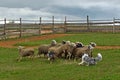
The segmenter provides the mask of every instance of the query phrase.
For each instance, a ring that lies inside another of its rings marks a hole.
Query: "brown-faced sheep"
[[[91,45],[80,47],[79,49],[79,47],[74,49],[73,52],[72,56],[74,57],[72,58],[78,59],[76,58],[81,58],[84,53],[87,53],[91,58],[92,56],[92,52],[94,48],[96,45],[96,44],[92,42],[92,43],[89,44]]]
[[[66,44],[59,46],[57,46],[49,48],[48,52],[49,50],[49,53],[47,54],[54,53],[54,56],[60,58],[63,56],[61,55],[65,55],[65,59],[68,55],[69,58],[71,55],[71,53],[73,49],[73,48],[76,46],[72,44],[68,41],[67,40]]]
[[[53,41],[52,39],[51,44],[47,45],[47,44],[40,45],[38,48],[38,55],[41,56],[39,55],[44,54],[44,58],[46,54],[47,56],[48,50],[49,48],[57,45],[57,43],[54,39]]]
[[[21,46],[19,46],[18,49],[19,53],[19,57],[18,61],[21,61],[23,57],[27,57],[28,56],[33,57],[34,55],[34,49],[32,48],[25,48]]]

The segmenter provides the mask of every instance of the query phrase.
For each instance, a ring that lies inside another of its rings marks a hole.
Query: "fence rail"
[[[64,20],[58,20],[54,18],[56,17],[52,16],[51,20],[42,20],[41,16],[38,20],[31,20],[33,19],[29,20],[23,19],[22,18],[14,20],[8,20],[5,18],[4,20],[0,20],[0,39],[6,39],[8,37],[19,37],[31,35],[38,35],[50,33],[57,33],[74,32],[114,32],[112,33],[120,32],[120,19],[117,19],[113,18],[113,20],[90,20],[88,15],[86,20],[77,20],[79,19],[73,20],[67,19],[67,17],[64,18]]]

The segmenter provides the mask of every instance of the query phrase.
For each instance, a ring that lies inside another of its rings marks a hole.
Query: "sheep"
[[[66,44],[66,41],[64,40],[63,39],[62,44]]]
[[[70,42],[68,41],[64,44],[62,44],[58,46],[51,47],[49,50],[50,54],[51,52],[56,53],[54,54],[58,57],[61,57],[63,52],[64,54],[65,52],[68,48],[68,46]]]
[[[49,48],[57,45],[57,43],[54,39],[53,41],[52,39],[51,44],[47,45],[47,44],[40,45],[38,48],[38,56],[41,56],[39,55],[44,54],[44,58],[45,56],[48,52],[48,50]]]
[[[69,41],[68,44],[67,51],[66,49],[64,55],[65,53],[65,59],[69,59],[69,61],[72,55],[73,50],[76,48],[76,44],[72,42],[70,43]],[[66,44],[67,44],[67,43],[66,42]]]
[[[92,56],[92,52],[94,48],[96,45],[96,44],[92,42],[93,43],[91,43],[87,46],[79,47],[81,48],[77,47],[73,50],[73,55],[72,53],[73,58],[77,59],[78,58],[80,57],[81,58],[84,53],[87,53],[91,58]]]
[[[75,49],[79,48],[77,49],[81,48],[85,47],[84,46],[82,42],[76,42],[73,44],[77,47],[75,47],[71,50],[72,52],[70,53],[72,53],[70,58],[73,59],[74,59],[75,56],[74,56],[77,50]]]
[[[67,41],[63,40],[62,41],[61,43],[57,43],[57,46],[60,46],[66,44]]]
[[[84,46],[82,42],[76,42],[75,45],[76,43],[76,48],[79,48]]]
[[[39,55],[44,54],[44,58],[45,56],[48,52],[49,47],[50,49],[50,45],[43,44],[45,45],[40,45],[38,48],[38,56],[41,56]]]
[[[90,54],[92,58],[92,53],[94,48],[96,47],[96,43],[94,42],[90,42],[89,46],[90,46],[91,51]]]
[[[48,52],[49,50],[49,53],[47,54],[54,53],[54,56],[60,58],[61,58],[64,53],[66,59],[67,55],[70,59],[71,53],[72,51],[75,46],[75,44],[71,43],[68,41],[67,40],[66,44],[62,45],[58,47],[57,46],[49,48]]]
[[[27,57],[28,56],[33,57],[34,55],[34,49],[32,48],[24,48],[23,46],[19,46],[18,49],[19,53],[19,57],[18,61],[21,61],[23,57]]]

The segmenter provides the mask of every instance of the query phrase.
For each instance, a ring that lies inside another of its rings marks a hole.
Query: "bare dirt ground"
[[[27,38],[21,38],[13,40],[1,41],[0,42],[0,47],[13,48],[15,47],[14,44],[22,42],[35,41],[40,40],[53,39],[58,37],[62,37],[70,34],[48,34],[50,35],[37,36],[35,36]]]
[[[105,49],[103,50],[108,49],[120,49],[120,46],[96,46],[97,49]]]
[[[53,39],[59,37],[61,37],[66,36],[71,34],[48,34],[50,35],[39,36],[35,36],[27,38],[22,38],[13,40],[1,41],[0,42],[0,47],[10,48],[14,48],[17,47],[13,45],[20,42],[34,41],[40,40]],[[120,49],[120,46],[98,46],[95,48],[100,49]],[[32,47],[36,48],[39,46],[33,46]]]

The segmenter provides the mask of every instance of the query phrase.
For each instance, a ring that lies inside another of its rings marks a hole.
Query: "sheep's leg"
[[[54,61],[50,61],[50,64],[54,63],[52,62]]]
[[[39,55],[34,55],[34,58],[37,58],[38,56]]]
[[[77,58],[75,56],[74,61],[75,62],[77,62]]]
[[[74,58],[73,52],[70,57],[73,61],[75,57]]]
[[[67,58],[67,54],[66,50],[63,50],[63,53],[60,55],[65,54],[63,58],[67,59],[65,58]]]
[[[71,57],[71,53],[69,52],[68,52],[68,57],[69,61]]]
[[[28,58],[31,58],[31,56],[28,56]]]
[[[74,61],[75,58],[75,55],[72,54],[71,57]]]
[[[40,58],[40,56],[41,52],[38,52],[37,57]]]
[[[92,57],[93,57],[93,50],[91,48],[90,51],[89,56]]]
[[[20,57],[21,56],[17,57],[17,59],[15,60],[19,61]]]
[[[44,58],[48,57],[47,56],[47,53],[44,53]]]
[[[65,51],[65,59],[67,59],[67,53]]]
[[[22,59],[21,55],[18,60],[19,63]]]
[[[92,52],[92,50],[90,54],[91,54],[91,57],[93,57]]]
[[[79,58],[79,56],[77,54],[74,59],[74,60],[76,63]]]
[[[39,53],[37,56],[39,59],[41,57]]]
[[[35,58],[34,57],[34,55],[31,55],[31,59]]]

